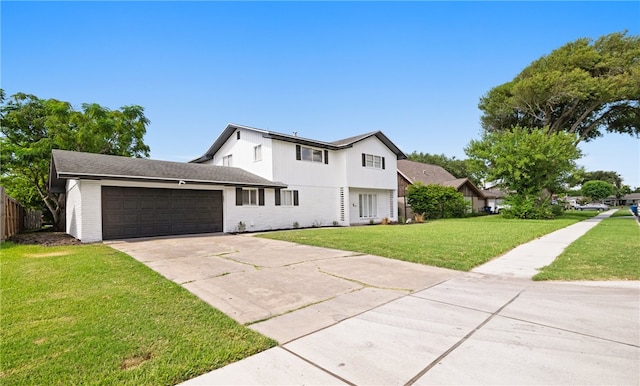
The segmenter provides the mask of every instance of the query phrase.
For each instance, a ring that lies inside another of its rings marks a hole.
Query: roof
[[[440,166],[431,164],[422,163],[404,159],[406,160],[399,160],[397,164],[398,169],[398,173],[402,176],[411,184],[418,182],[426,185],[431,184],[436,184],[444,186],[453,187],[456,189],[460,189],[463,185],[468,184],[479,196],[484,197],[484,195],[481,190],[476,187],[468,178],[457,178]]]
[[[446,182],[455,180],[457,178],[440,166],[436,165],[428,164],[407,160],[398,160],[397,166],[400,173],[411,183],[420,182],[424,184],[442,184]]]
[[[236,167],[218,166],[156,160],[60,150],[55,149],[52,153],[52,159],[49,179],[52,190],[59,192],[65,189],[65,179],[88,179],[129,180],[163,182],[183,182],[187,184],[210,184],[228,186],[240,186],[284,188],[286,184],[271,181]]]
[[[398,160],[402,159],[406,159],[406,155],[385,135],[380,131],[376,131],[332,142],[326,142],[276,132],[235,124],[228,124],[221,134],[210,147],[205,154],[198,158],[191,161],[193,163],[200,163],[212,159],[215,154],[237,130],[242,129],[262,133],[263,137],[288,142],[330,150],[340,150],[352,147],[355,143],[374,136],[377,138],[395,154]]]

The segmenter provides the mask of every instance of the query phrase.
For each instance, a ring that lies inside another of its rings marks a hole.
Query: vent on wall
[[[339,191],[340,201],[339,199],[340,205],[340,221],[345,221],[345,214],[344,195],[344,189],[342,186]]]
[[[395,191],[391,190],[389,192],[389,200],[390,208],[389,206],[390,212],[389,210],[390,216],[392,219],[395,212],[394,211],[394,192]]]

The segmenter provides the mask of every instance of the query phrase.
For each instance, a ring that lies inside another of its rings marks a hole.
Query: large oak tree
[[[50,212],[56,229],[64,229],[64,195],[50,192],[48,177],[52,149],[59,149],[135,157],[148,157],[150,148],[142,141],[149,121],[145,116],[143,107],[135,105],[125,106],[117,110],[111,110],[95,103],[85,104],[78,110],[74,109],[70,103],[52,99],[41,99],[33,95],[18,93],[5,100],[4,92],[0,89],[0,147],[0,174],[2,185],[6,187],[8,193],[27,206],[34,207],[44,207]]]
[[[484,129],[489,132],[509,130],[513,127],[544,128],[549,133],[564,131],[577,134],[576,143],[592,140],[606,132],[615,132],[638,136],[640,132],[640,37],[629,35],[625,32],[603,36],[595,41],[585,38],[569,43],[534,61],[511,81],[495,87],[480,99],[479,107],[482,112],[481,122]]]

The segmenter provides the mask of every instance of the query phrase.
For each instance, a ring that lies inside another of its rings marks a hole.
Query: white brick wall
[[[66,210],[66,232],[85,243],[102,241],[101,195],[101,188],[100,181],[90,180],[67,180],[67,187]]]

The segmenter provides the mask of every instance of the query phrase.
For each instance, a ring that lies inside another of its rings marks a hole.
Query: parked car
[[[590,203],[588,204],[582,205],[578,205],[575,209],[582,210],[592,210],[603,211],[611,209],[608,205],[600,203]]]

